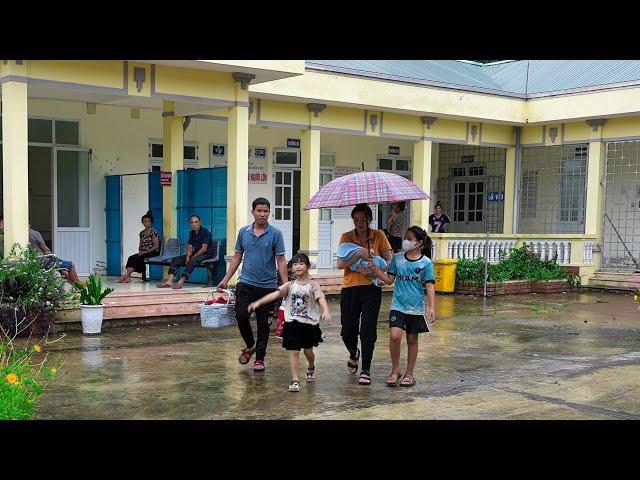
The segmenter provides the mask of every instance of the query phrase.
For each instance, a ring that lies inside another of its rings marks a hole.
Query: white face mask
[[[414,248],[417,242],[415,241],[410,241],[405,239],[402,243],[402,248],[404,251],[408,251]]]

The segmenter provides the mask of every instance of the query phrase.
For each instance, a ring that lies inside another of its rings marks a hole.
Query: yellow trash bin
[[[441,292],[450,293],[454,292],[455,286],[456,271],[458,260],[446,258],[444,259],[434,260],[435,288],[435,292]]]

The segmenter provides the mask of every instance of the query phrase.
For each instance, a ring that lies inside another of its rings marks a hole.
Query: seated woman
[[[140,220],[145,228],[139,234],[140,240],[138,253],[131,255],[128,259],[126,266],[126,272],[116,281],[119,283],[127,283],[131,282],[131,275],[134,271],[141,274],[145,268],[144,259],[150,257],[160,255],[160,238],[157,231],[151,227],[153,220],[151,211],[148,211]]]

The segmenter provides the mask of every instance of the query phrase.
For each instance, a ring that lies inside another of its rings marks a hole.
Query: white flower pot
[[[82,321],[83,333],[92,334],[101,333],[101,329],[104,311],[104,305],[80,305],[81,311],[81,319]]]

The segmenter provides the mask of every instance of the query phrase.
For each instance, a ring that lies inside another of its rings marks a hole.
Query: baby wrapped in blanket
[[[353,243],[346,242],[339,245],[337,249],[336,256],[345,261],[350,260],[358,250],[362,250],[362,247]],[[368,263],[367,259],[359,258],[349,266],[350,270],[355,271],[359,271],[359,269],[364,267],[367,272],[369,272]],[[379,269],[386,271],[388,267],[386,262],[381,256],[373,256],[372,259]],[[379,279],[375,277],[370,280],[374,285],[379,286]]]

